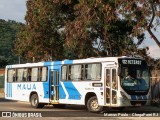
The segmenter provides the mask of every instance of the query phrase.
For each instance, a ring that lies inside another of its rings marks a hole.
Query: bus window
[[[23,80],[23,73],[24,69],[22,67],[21,69],[17,69],[17,81],[20,82]]]
[[[78,80],[82,80],[82,65],[71,65],[71,67],[69,68],[71,68],[70,72],[71,72],[70,76],[71,80],[78,81]]]
[[[42,67],[41,71],[42,69],[42,76],[41,81],[47,81],[48,75],[48,71],[47,67]]]
[[[117,81],[116,78],[117,80],[116,73],[116,69],[112,69],[112,87],[113,89],[117,89]]]
[[[85,66],[85,79],[90,80],[100,80],[101,78],[101,64],[88,64],[86,65]]]
[[[23,72],[24,72],[23,75],[23,81],[27,81],[27,79],[28,69],[26,67]]]
[[[30,68],[28,68],[28,72],[27,81],[31,81],[31,75],[32,71],[31,73],[32,69]]]
[[[37,81],[38,79],[38,68],[32,68],[31,79],[31,81]]]
[[[110,102],[110,88],[106,88],[106,103],[109,104]]]
[[[13,74],[13,69],[9,69],[8,71],[8,75],[7,78],[8,82],[13,82],[14,75]]]
[[[37,81],[41,81],[42,79],[42,67],[39,67],[38,70],[38,76]]]
[[[117,92],[113,90],[112,91],[112,104],[117,104]]]
[[[17,80],[17,74],[16,69],[13,69],[13,82],[16,82]]]
[[[110,85],[110,69],[106,69],[106,86],[109,87]]]
[[[62,81],[66,81],[67,79],[67,66],[62,66]]]

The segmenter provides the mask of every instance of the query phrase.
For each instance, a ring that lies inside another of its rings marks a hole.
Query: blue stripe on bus
[[[11,90],[10,88],[11,92],[11,98],[12,96],[12,83],[10,83],[10,86]]]
[[[64,60],[64,64],[73,64],[73,60]]]
[[[54,66],[54,68],[53,69],[58,69],[60,73],[59,73],[60,74],[60,78],[59,78],[59,99],[66,99],[66,94],[63,87],[62,87],[62,84],[60,82],[61,81],[61,66],[62,66],[62,61],[61,62],[57,62],[53,64],[57,64],[57,63],[59,64],[58,66]],[[73,60],[64,60],[64,66],[65,64],[73,64]],[[65,85],[64,85],[66,87]],[[59,65],[60,65],[60,66]],[[64,83],[64,82],[63,83]],[[68,92],[68,91],[67,92]],[[69,93],[68,94],[69,94]]]
[[[64,87],[65,87],[69,96],[68,100],[69,99],[81,99],[79,97],[80,95],[78,91],[74,86],[72,83],[67,81],[68,82],[62,82],[64,83]],[[64,60],[64,65],[67,64],[65,65],[69,65],[73,64],[73,60]],[[63,87],[62,86],[59,88],[62,88],[61,90],[63,90],[62,92],[64,93],[61,93],[61,97],[63,97],[60,99],[65,99],[66,97],[65,90],[64,92]],[[78,96],[78,97],[75,96],[79,95]]]
[[[10,97],[10,84],[8,82],[8,97]]]
[[[44,98],[49,98],[49,84],[44,82],[43,81],[43,86]]]
[[[10,82],[9,85],[9,97],[11,97],[11,91]]]
[[[65,99],[66,97],[65,91],[64,90],[60,82],[59,87],[59,98],[61,99]]]
[[[6,97],[9,97],[9,83],[7,83],[7,90],[8,96]]]
[[[77,89],[75,87],[72,82],[64,82],[65,87],[68,93],[69,97],[68,99],[72,99],[79,100],[81,99],[81,95]]]
[[[48,71],[48,78],[49,80],[45,83],[43,83],[43,86],[44,98],[49,98],[51,93],[49,92],[51,88],[50,87],[50,80],[49,76],[50,78],[50,72],[49,74],[50,70],[58,70],[59,72],[59,73],[60,78],[58,79],[61,80],[61,71],[62,61],[56,61],[54,62],[44,62],[44,66],[49,66],[48,69],[49,73]],[[59,80],[59,96],[60,99],[64,99],[66,98],[66,94]],[[64,60],[64,64],[73,64],[73,60]],[[73,91],[76,91],[76,88],[72,85],[71,84],[69,88],[74,88],[75,90]],[[77,91],[78,92],[73,92],[75,93],[79,96],[80,96],[79,92]],[[71,94],[70,90],[66,91],[70,93],[67,94]],[[79,99],[77,96],[76,99]],[[72,98],[71,96],[70,98]]]
[[[6,89],[7,92],[7,98],[9,94],[8,91],[8,82],[6,86],[7,88],[6,87],[7,91]]]
[[[7,97],[12,97],[12,83],[7,83]]]
[[[49,93],[50,89],[50,83],[49,85],[50,81],[50,72],[51,66],[53,62],[44,62],[44,66],[47,66],[48,68],[48,70],[47,77],[48,75],[47,82],[43,82],[43,91],[44,95],[43,98],[47,98],[47,100],[50,96],[50,91]]]

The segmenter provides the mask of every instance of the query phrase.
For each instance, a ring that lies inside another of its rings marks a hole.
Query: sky
[[[0,19],[9,20],[16,20],[14,21],[25,23],[24,16],[25,18],[26,12],[26,1],[28,0],[0,0]],[[146,31],[146,38],[145,40],[140,47],[142,48],[148,46],[149,46],[149,55],[154,58],[160,58],[160,49],[147,33]],[[160,30],[159,28],[158,32],[154,32],[157,38],[160,39]]]
[[[24,18],[26,13],[26,0],[0,0],[0,19],[9,20],[7,19],[18,21],[16,22],[21,22],[25,23],[25,22]]]

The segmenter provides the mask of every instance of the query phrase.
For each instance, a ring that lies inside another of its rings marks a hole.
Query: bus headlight
[[[120,90],[121,95],[124,99],[128,99],[126,95],[121,91]]]

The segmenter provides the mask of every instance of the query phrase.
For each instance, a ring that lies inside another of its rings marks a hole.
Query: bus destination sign
[[[122,60],[122,64],[130,64],[137,65],[141,65],[142,61],[140,60]]]

